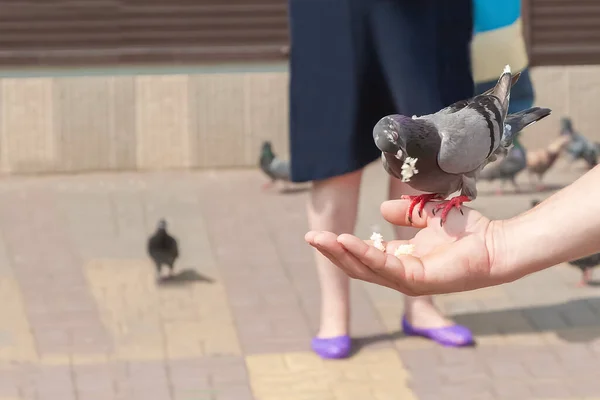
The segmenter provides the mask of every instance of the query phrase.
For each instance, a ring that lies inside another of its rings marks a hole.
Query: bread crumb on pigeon
[[[411,177],[418,173],[419,172],[415,167],[415,165],[418,159],[410,157],[406,157],[406,158],[401,168],[402,182],[409,182]]]
[[[413,253],[415,245],[411,244],[404,244],[399,246],[398,247],[395,251],[394,254],[395,257],[399,257],[401,255],[410,255]]]
[[[383,245],[383,237],[380,233],[376,232],[373,232],[370,238],[373,242],[373,246],[381,251],[385,251],[385,247]]]

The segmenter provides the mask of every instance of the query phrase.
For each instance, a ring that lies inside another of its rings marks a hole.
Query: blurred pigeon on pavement
[[[147,250],[149,255],[154,262],[156,267],[156,279],[160,281],[162,265],[166,265],[169,269],[169,275],[173,276],[174,264],[179,255],[178,241],[167,232],[167,222],[162,218],[158,223],[156,232],[148,239]]]
[[[274,153],[272,149],[272,145],[270,141],[263,142],[259,163],[261,169],[271,180],[263,185],[263,190],[273,185],[277,181],[290,182],[290,167],[289,162],[279,159]]]
[[[598,144],[591,142],[573,129],[573,125],[571,119],[567,117],[561,118],[561,130],[560,134],[569,136],[572,139],[566,149],[567,153],[571,156],[571,163],[572,163],[579,159],[585,160],[589,169],[590,169],[597,165],[599,152]]]
[[[509,151],[506,157],[498,161],[494,164],[490,164],[482,170],[479,176],[479,180],[494,181],[498,179],[501,181],[502,187],[497,191],[498,195],[502,193],[502,189],[506,181],[510,181],[517,192],[521,190],[520,189],[515,180],[516,176],[527,167],[526,156],[526,150],[517,139],[514,139],[514,146]]]

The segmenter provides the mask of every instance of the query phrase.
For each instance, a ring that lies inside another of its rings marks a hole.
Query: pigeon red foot
[[[412,224],[412,217],[413,211],[416,205],[419,204],[418,213],[419,217],[423,216],[422,215],[422,211],[427,203],[433,200],[445,200],[441,195],[437,194],[427,193],[429,194],[425,194],[414,196],[407,195],[401,196],[401,199],[410,200],[411,202],[408,212],[408,221]]]
[[[261,187],[262,190],[266,190],[272,188],[274,186],[274,182],[272,181],[266,181]]]
[[[440,218],[440,226],[443,226],[450,211],[454,208],[458,209],[463,216],[464,214],[461,207],[463,203],[471,201],[471,199],[467,196],[461,195],[445,201],[438,205],[436,205],[432,211],[433,215],[434,215],[441,210],[442,212]]]

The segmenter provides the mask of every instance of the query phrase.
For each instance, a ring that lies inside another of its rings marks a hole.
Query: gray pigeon
[[[156,276],[158,281],[160,278],[160,274],[163,264],[169,268],[169,275],[173,275],[174,263],[179,256],[178,241],[167,232],[167,225],[165,220],[161,219],[158,223],[157,229],[153,235],[148,239],[147,250],[149,255],[154,262],[156,267]]]
[[[520,172],[526,169],[527,165],[526,153],[524,148],[516,143],[509,151],[506,157],[495,164],[491,164],[485,167],[481,172],[479,176],[479,180],[493,181],[499,179],[501,181],[503,187],[506,181],[511,182],[517,192],[520,190],[515,179]],[[502,193],[502,189],[498,189],[498,193]]]
[[[496,160],[498,155],[506,155],[516,133],[550,114],[550,109],[534,107],[508,116],[508,111],[511,87],[517,82],[520,73],[512,75],[508,64],[493,89],[469,99],[457,102],[433,114],[409,117],[401,115],[390,115],[383,118],[374,126],[373,135],[376,145],[382,152],[382,159],[384,167],[389,174],[406,182],[413,188],[428,193],[420,196],[406,196],[412,201],[407,215],[410,221],[415,206],[419,204],[419,215],[427,202],[433,200],[443,200],[459,190],[461,194],[434,207],[434,213],[442,210],[440,224],[443,225],[450,210],[455,207],[462,211],[460,205],[477,197],[476,181],[480,172],[488,163]]]
[[[263,142],[259,163],[262,171],[270,178],[270,182],[265,183],[263,186],[264,189],[272,185],[278,180],[286,182],[290,181],[290,167],[289,162],[279,159],[274,153],[272,149],[272,145],[270,141]]]

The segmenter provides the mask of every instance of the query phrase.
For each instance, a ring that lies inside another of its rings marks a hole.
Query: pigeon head
[[[570,118],[568,117],[565,117],[561,118],[561,134],[569,134],[573,132],[572,122]]]
[[[167,227],[167,223],[166,223],[165,219],[160,219],[158,222],[157,226],[158,230],[165,231]]]
[[[264,141],[262,145],[262,153],[265,154],[272,154],[272,143],[269,141]]]
[[[412,149],[423,139],[427,126],[425,120],[420,120],[413,116],[413,118],[401,115],[388,115],[380,120],[374,127],[373,134],[376,146],[384,153],[394,154],[397,159],[404,161],[406,157],[414,157],[418,155],[409,154],[407,150]]]

